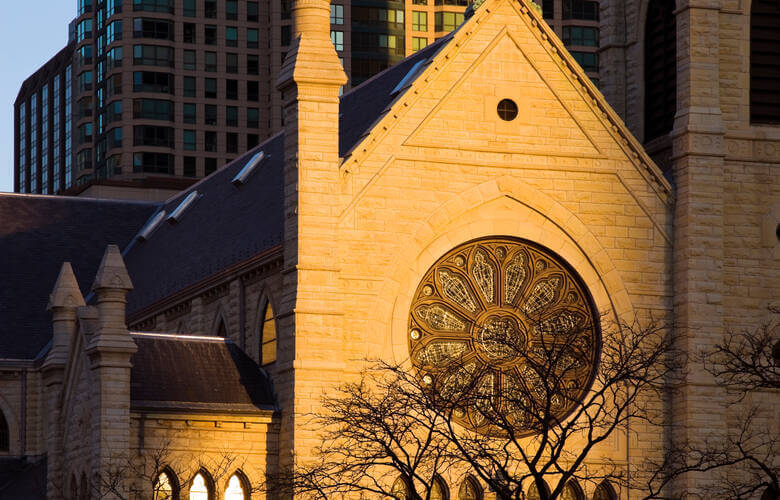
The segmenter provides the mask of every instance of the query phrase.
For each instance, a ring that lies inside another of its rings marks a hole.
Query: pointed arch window
[[[266,299],[261,309],[260,334],[260,366],[266,365],[276,361],[277,337],[275,315],[270,301]]]
[[[408,500],[411,496],[410,489],[406,480],[402,477],[398,477],[393,484],[391,491],[392,496],[397,500]]]
[[[585,500],[584,492],[576,480],[573,479],[568,481],[564,487],[563,491],[561,496],[562,500]]]
[[[78,500],[78,482],[74,474],[71,475],[70,484],[70,500]]]
[[[177,497],[178,485],[175,477],[172,472],[168,470],[161,471],[153,483],[153,496],[154,500],[172,500]]]
[[[528,500],[540,500],[541,496],[536,482],[532,482],[528,489],[527,496]],[[542,486],[545,491],[545,497],[548,497],[550,493],[549,488],[546,483],[542,479]]]
[[[482,500],[482,491],[478,483],[472,476],[468,476],[461,485],[459,489],[458,496],[458,500]]]
[[[189,491],[189,500],[212,500],[212,490],[210,481],[202,471],[196,474],[192,481]]]
[[[5,452],[9,451],[10,447],[10,436],[9,427],[6,419],[4,413],[0,409],[0,452]]]
[[[750,23],[750,116],[751,123],[780,124],[780,94],[777,90],[777,83],[780,78],[780,39],[777,29],[780,24],[780,4],[775,0],[752,0]]]
[[[219,322],[216,332],[216,336],[226,338],[227,336],[227,331],[225,323],[223,319],[220,319]]]
[[[91,495],[90,496],[90,491],[89,484],[87,478],[86,473],[83,472],[81,478],[79,490],[80,495],[78,500],[89,500]]]
[[[234,473],[229,479],[225,493],[225,500],[247,500],[250,498],[249,493],[249,488],[246,480],[244,476],[238,473]]]
[[[645,27],[645,143],[667,134],[672,130],[676,111],[676,33],[675,0],[659,0],[649,2]]]
[[[435,477],[432,484],[431,491],[429,496],[430,500],[449,500],[449,489],[445,481],[440,477]]]
[[[603,481],[603,482],[599,484],[594,492],[592,499],[595,500],[616,500],[617,496],[614,489],[607,479]]]

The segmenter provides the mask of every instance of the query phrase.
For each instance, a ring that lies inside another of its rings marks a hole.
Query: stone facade
[[[21,362],[0,364],[0,406],[11,428],[10,455],[48,455],[51,498],[57,498],[84,474],[88,482],[129,452],[137,464],[168,447],[172,469],[194,471],[193,455],[201,456],[199,464],[219,464],[226,448],[239,458],[247,481],[257,486],[265,473],[311,455],[317,435],[301,418],[320,407],[322,395],[343,381],[358,375],[367,357],[401,361],[408,357],[407,322],[412,297],[425,271],[450,249],[474,239],[493,235],[525,238],[556,252],[583,279],[606,322],[652,317],[672,324],[687,335],[683,348],[693,356],[713,346],[728,329],[754,328],[769,320],[768,306],[777,306],[780,290],[780,247],[777,230],[780,213],[780,127],[749,123],[749,0],[677,0],[677,111],[672,132],[647,148],[669,148],[667,178],[643,149],[643,39],[647,0],[601,0],[601,81],[597,90],[535,10],[519,0],[488,0],[449,40],[346,155],[338,155],[338,90],[345,80],[329,38],[328,5],[324,0],[298,0],[296,36],[277,83],[285,95],[284,244],[152,304],[126,318],[131,330],[215,335],[221,330],[257,362],[261,360],[261,333],[265,303],[272,305],[278,338],[276,361],[264,367],[273,381],[278,411],[259,414],[137,412],[130,407],[128,361],[133,345],[120,310],[124,276],[97,289],[98,307],[85,307],[65,268],[52,297],[54,340],[43,365]],[[675,426],[671,439],[703,440],[725,434],[737,411],[726,407],[727,394],[692,362],[683,385],[668,401],[667,421]],[[665,437],[657,429],[637,424],[629,433],[618,433],[592,456],[595,462],[609,459],[623,466],[663,454]],[[495,111],[500,100],[513,99],[520,113],[512,122],[501,119]],[[670,492],[703,486],[709,478],[691,474]],[[225,472],[212,471],[216,492],[224,491]],[[765,393],[770,409],[778,409],[778,394]],[[766,418],[777,428],[777,410]],[[446,477],[454,496],[458,481]],[[637,496],[621,490],[620,499]],[[52,403],[62,392],[62,405]]]

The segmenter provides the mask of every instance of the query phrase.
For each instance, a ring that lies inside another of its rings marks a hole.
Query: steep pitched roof
[[[157,208],[157,204],[149,203],[48,196],[20,195],[1,193],[0,198],[0,280],[0,358],[32,359],[43,349],[51,337],[51,325],[45,308],[63,262],[70,260],[83,295],[89,293],[99,262],[108,243],[125,247],[137,230]]]
[[[168,296],[208,278],[218,272],[281,244],[283,228],[283,199],[284,133],[279,133],[228,165],[167,201],[161,208],[168,216],[192,192],[197,191],[199,196],[177,223],[162,222],[146,241],[136,241],[125,252],[125,259],[134,287],[128,298],[128,315],[133,316]],[[392,91],[418,61],[425,61],[444,45],[449,37],[441,40],[370,79],[343,96],[340,107],[340,155],[346,155],[385,111],[396,96]],[[230,184],[233,177],[260,151],[265,152],[265,158],[245,184],[239,187]]]
[[[397,85],[414,69],[415,73],[411,74],[406,86],[411,84],[425,66],[452,37],[451,32],[424,49],[406,58],[402,61],[369,79],[342,96],[340,103],[339,144],[339,155],[344,158],[370,130],[375,123],[388,111],[390,106],[401,92],[393,92]]]
[[[176,222],[163,221],[145,241],[136,240],[124,253],[125,261],[135,289],[128,295],[128,315],[132,314],[172,294],[209,277],[220,271],[281,244],[283,227],[283,136],[278,134],[228,165],[165,202],[160,208],[166,212],[166,218],[195,190],[199,195]],[[230,180],[260,151],[264,151],[265,157],[245,183],[237,188]]]
[[[134,408],[161,409],[218,409],[222,411],[255,411],[259,409],[274,409],[274,400],[269,379],[259,366],[231,341],[217,337],[194,337],[178,335],[148,334],[134,333],[133,337],[139,348],[132,358],[131,383],[131,404]]]

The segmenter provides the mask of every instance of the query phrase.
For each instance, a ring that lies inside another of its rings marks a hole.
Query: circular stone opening
[[[601,343],[597,312],[581,279],[558,255],[543,247],[518,238],[496,236],[464,242],[440,257],[422,277],[411,303],[407,334],[410,359],[425,385],[439,391],[444,399],[451,397],[466,398],[452,418],[461,424],[486,434],[497,432],[486,418],[494,403],[512,421],[523,435],[534,434],[524,421],[528,417],[512,401],[518,401],[518,396],[538,400],[537,404],[544,404],[545,390],[538,370],[560,378],[564,392],[552,394],[551,403],[555,419],[562,420],[589,389],[595,373]]]
[[[498,114],[501,119],[505,121],[510,121],[514,120],[517,116],[518,112],[518,106],[513,100],[509,99],[503,99],[498,103],[497,110]]]

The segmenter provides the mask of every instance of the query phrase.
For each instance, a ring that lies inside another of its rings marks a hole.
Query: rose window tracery
[[[581,280],[557,255],[542,247],[516,238],[499,237],[472,241],[453,249],[438,260],[426,273],[413,297],[408,326],[410,357],[424,383],[447,401],[464,401],[452,411],[454,418],[464,425],[489,433],[491,412],[499,412],[517,427],[533,433],[531,410],[547,407],[553,419],[562,419],[589,388],[595,370],[600,342],[597,315],[587,290]]]

